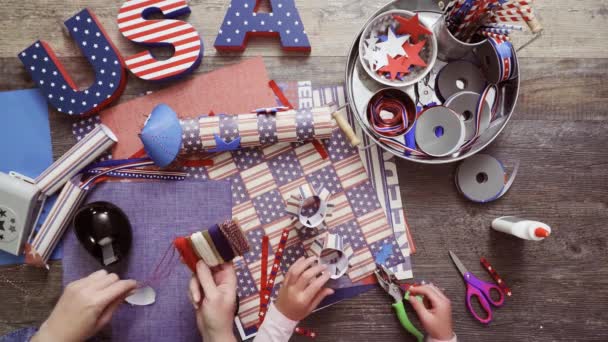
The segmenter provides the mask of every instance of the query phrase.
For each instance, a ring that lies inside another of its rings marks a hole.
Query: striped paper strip
[[[35,266],[46,266],[48,260],[52,252],[60,240],[72,217],[86,196],[87,190],[80,188],[80,176],[76,176],[65,185],[38,232],[34,237],[29,246],[26,246],[26,263]]]
[[[35,183],[40,189],[42,194],[49,196],[59,190],[63,185],[83,168],[92,162],[96,159],[109,148],[117,142],[117,138],[109,128],[101,124],[83,138],[66,153],[36,178]]]

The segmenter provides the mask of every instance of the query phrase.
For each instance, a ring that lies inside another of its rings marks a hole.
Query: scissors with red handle
[[[463,277],[467,286],[466,305],[473,316],[482,323],[488,324],[492,319],[492,310],[490,304],[496,307],[501,307],[504,303],[504,294],[500,288],[500,287],[492,283],[485,282],[479,279],[469,272],[459,259],[453,252],[449,251],[450,256]],[[480,317],[470,304],[473,297],[477,298],[482,308],[488,316],[486,317]],[[491,295],[491,290],[495,290],[498,292],[499,296],[498,300],[494,300]]]

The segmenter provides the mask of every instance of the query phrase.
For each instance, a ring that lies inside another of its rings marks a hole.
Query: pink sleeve
[[[433,338],[429,336],[426,341],[427,342],[457,342],[457,336],[454,334],[452,338],[448,340],[438,340]]]
[[[292,335],[295,328],[298,322],[285,317],[275,306],[273,302],[267,311],[266,316],[255,337],[253,342],[287,342]]]

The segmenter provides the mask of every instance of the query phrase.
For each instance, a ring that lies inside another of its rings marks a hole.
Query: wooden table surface
[[[480,205],[467,202],[457,193],[453,182],[455,165],[428,166],[399,162],[399,175],[406,212],[418,250],[413,259],[415,277],[439,284],[452,300],[455,329],[461,341],[608,341],[608,246],[605,227],[608,220],[608,47],[608,0],[537,0],[536,5],[547,31],[541,39],[521,52],[521,94],[513,118],[505,130],[486,151],[512,165],[518,159],[522,165],[513,187],[505,197],[491,204]],[[308,79],[319,85],[342,82],[347,51],[354,35],[367,18],[385,3],[381,0],[296,0],[313,47],[311,55],[285,55],[273,39],[254,40],[244,54],[219,55],[212,46],[229,0],[192,0],[189,20],[202,34],[206,47],[204,61],[196,73],[204,73],[254,55],[263,55],[272,78],[279,80]],[[119,35],[115,18],[122,1],[114,0],[3,0],[0,21],[0,91],[34,86],[15,55],[40,37],[49,42],[78,84],[85,87],[92,77],[84,59],[64,32],[60,23],[86,6],[95,12],[125,57],[140,49]],[[303,324],[319,332],[319,341],[408,341],[412,340],[399,325],[390,306],[391,300],[379,288],[310,316]],[[61,262],[53,263],[49,272],[27,268],[0,267],[0,335],[25,326],[37,325],[48,315],[61,291]],[[486,277],[478,262],[480,255],[488,258],[512,288],[513,296],[495,314],[495,321],[488,326],[479,325],[464,308],[464,283],[448,258],[447,250],[454,250],[473,272]],[[542,220],[553,227],[553,235],[542,243],[524,241],[492,231],[489,227],[492,219],[503,215],[515,215]],[[73,144],[70,118],[52,112],[51,121],[55,159]],[[120,101],[126,101],[145,91],[161,87],[130,78],[128,86]],[[21,292],[7,283],[11,280],[25,290]]]

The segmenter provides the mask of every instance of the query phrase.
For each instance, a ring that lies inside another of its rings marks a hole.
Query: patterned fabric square
[[[188,177],[190,177],[196,180],[208,180],[209,178],[208,174],[205,168],[203,167],[181,167],[182,171],[187,173]]]
[[[251,198],[254,198],[262,194],[272,190],[276,189],[276,184],[272,174],[267,163],[263,162],[240,173]]]
[[[350,244],[354,251],[361,249],[366,246],[366,242],[365,238],[356,221],[354,220],[345,223],[332,228],[332,232],[340,234],[343,238],[345,243]]]
[[[351,156],[340,161],[334,163],[334,167],[339,178],[342,186],[344,189],[348,189],[352,187],[360,184],[364,182],[368,181],[367,173],[359,155],[357,154]]]
[[[237,292],[239,297],[244,298],[256,294],[258,291],[255,281],[252,275],[248,269],[244,264],[237,266],[237,263],[235,263],[236,272],[237,280]]]
[[[277,140],[277,135],[276,115],[271,115],[261,114],[257,116],[258,122],[258,130],[260,137],[260,141],[262,145],[276,144]]]
[[[323,159],[321,155],[312,143],[308,143],[295,148],[295,152],[305,174],[309,174],[325,167],[331,165],[330,159]]]
[[[376,192],[369,182],[366,182],[358,186],[350,189],[345,192],[352,208],[354,208],[354,213],[357,218],[377,209],[381,208]]]
[[[306,178],[313,187],[318,190],[321,184],[333,194],[335,194],[343,191],[338,177],[333,167],[331,166],[326,166],[306,176]]]
[[[378,260],[379,253],[388,253],[385,261],[383,264],[388,267],[392,267],[401,264],[405,262],[405,259],[402,253],[401,253],[398,245],[394,238],[390,237],[375,242],[369,245],[370,249],[375,260]]]
[[[330,203],[334,205],[331,217],[327,217],[325,221],[328,227],[332,228],[346,223],[350,221],[355,219],[355,217],[349,202],[344,192],[333,195],[330,200]]]
[[[359,224],[360,228],[363,233],[368,244],[371,244],[377,241],[382,240],[386,238],[394,238],[392,231],[389,229],[390,227],[386,218],[384,211],[380,208],[369,213],[363,216],[357,218],[357,223]]]
[[[244,255],[245,261],[249,264],[261,259],[262,253],[262,241],[264,234],[264,230],[260,227],[247,231],[246,235],[249,242],[251,248],[250,252],[249,252]],[[272,255],[273,252],[269,244],[268,249],[268,255]]]
[[[199,134],[199,124],[198,119],[189,119],[185,120],[181,120],[181,124],[183,128],[182,141],[182,149],[185,154],[191,154],[196,153],[203,150],[203,146]]]
[[[297,136],[299,141],[311,140],[314,136],[314,124],[312,111],[303,109],[297,111],[296,118],[296,130]]]
[[[365,246],[359,250],[355,251],[351,257],[349,263],[351,265],[347,273],[352,282],[356,282],[372,274],[376,267],[375,261],[368,247]]]
[[[220,134],[221,139],[228,143],[234,140],[239,137],[238,121],[235,115],[220,115],[220,119],[219,124],[220,131],[219,136]]]
[[[306,255],[306,251],[301,243],[298,238],[298,243],[294,244],[290,246],[286,247],[283,255],[283,259],[280,266],[282,273],[286,274],[290,266],[301,257]]]
[[[237,205],[247,201],[250,199],[248,195],[247,191],[240,174],[236,174],[225,179],[231,182],[232,190],[233,206]]]
[[[264,157],[262,151],[258,148],[245,148],[230,152],[234,161],[238,169],[242,171],[254,166],[264,161]]]
[[[358,154],[357,148],[353,147],[349,142],[341,130],[334,130],[330,139],[324,141],[325,146],[329,154],[331,160],[335,162],[339,161],[352,156]]]
[[[229,177],[238,173],[239,171],[230,153],[220,153],[214,154],[211,158],[214,165],[206,168],[210,179],[215,180],[221,180]]]
[[[294,151],[289,151],[279,155],[268,161],[269,166],[272,173],[277,184],[280,186],[287,184],[295,180],[304,176],[302,169],[299,163],[296,155]]]
[[[253,204],[260,219],[262,224],[268,224],[280,218],[285,216],[285,205],[281,196],[278,190],[272,190],[261,195],[257,197],[253,198]]]
[[[240,204],[233,204],[232,215],[233,218],[238,220],[241,227],[244,232],[254,229],[261,226],[261,223],[258,217],[255,209],[251,201],[247,201]]]
[[[285,202],[290,198],[292,194],[297,193],[300,186],[307,185],[309,186],[309,183],[306,178],[302,177],[300,178],[295,180],[291,182],[280,187],[279,190],[283,199]]]

